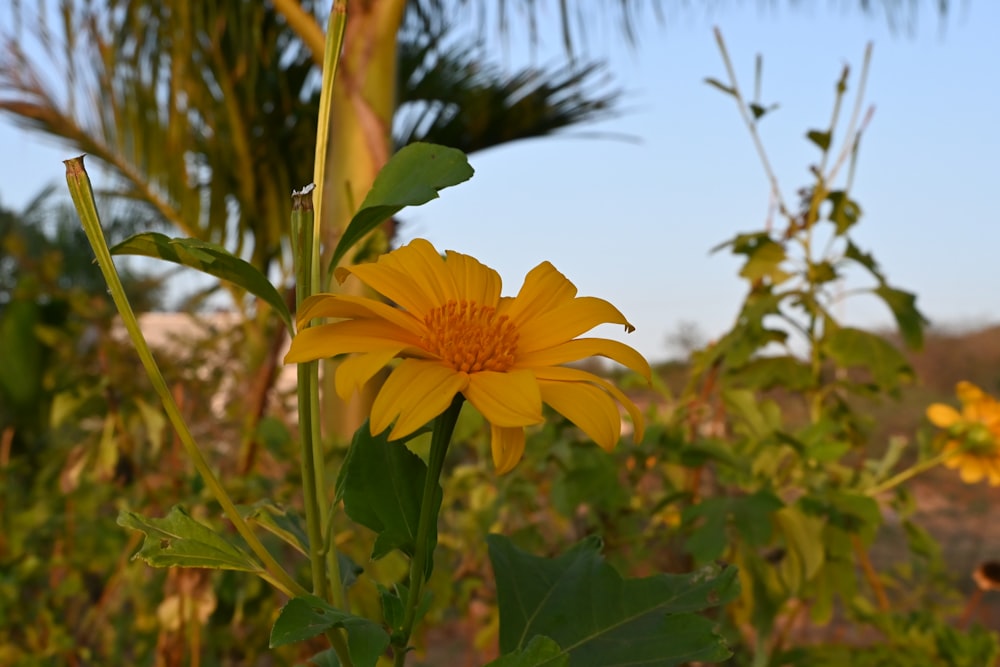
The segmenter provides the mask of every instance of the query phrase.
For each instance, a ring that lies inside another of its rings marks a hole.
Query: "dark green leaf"
[[[486,667],[565,667],[569,665],[569,658],[555,642],[549,638],[541,635],[536,635],[523,650],[503,656],[489,663]]]
[[[117,520],[118,525],[143,532],[145,536],[141,549],[133,558],[140,558],[153,567],[195,567],[253,572],[261,572],[262,568],[253,557],[228,541],[212,529],[196,521],[181,506],[174,506],[165,518],[146,518],[127,510],[121,510]]]
[[[828,194],[827,199],[832,205],[832,207],[829,218],[834,224],[836,228],[836,234],[839,236],[845,234],[851,227],[857,223],[861,215],[861,210],[859,205],[853,200],[848,197],[846,192],[842,191],[833,191]]]
[[[549,560],[520,551],[504,536],[488,535],[487,542],[496,580],[500,622],[500,649],[505,655],[526,649],[532,639],[540,635],[552,639],[570,657],[569,664],[574,667],[610,667],[639,665],[668,667],[691,661],[718,661],[731,655],[722,638],[714,631],[714,623],[693,613],[728,602],[739,593],[735,569],[710,566],[688,575],[663,574],[626,580],[600,557],[600,539],[588,538],[563,555]]]
[[[849,240],[845,253],[845,257],[852,260],[867,269],[880,283],[884,283],[885,279],[883,275],[880,271],[877,263],[872,254],[863,252]]]
[[[733,88],[722,83],[716,79],[710,77],[704,79],[705,83],[716,88],[724,93],[735,97],[736,93]]]
[[[243,506],[237,507],[244,519],[258,525],[281,539],[304,555],[308,555],[309,545],[308,536],[301,518],[294,509],[281,506],[269,500],[260,500],[252,506]]]
[[[728,542],[728,526],[729,504],[727,498],[708,498],[697,504],[685,508],[682,514],[684,524],[693,526],[691,533],[684,544],[684,550],[692,556],[697,564],[710,563],[721,557]]]
[[[297,666],[298,667],[341,667],[341,663],[334,649],[330,648],[320,652],[308,659],[308,661]]]
[[[0,323],[0,347],[3,351],[3,360],[0,364],[0,395],[8,400],[10,407],[19,410],[28,409],[36,407],[42,387],[43,374],[41,367],[43,352],[43,346],[35,333],[36,327],[39,323],[40,309],[35,302],[25,299],[14,299],[1,310]]]
[[[352,662],[358,667],[374,667],[389,644],[389,637],[382,627],[370,620],[337,609],[319,597],[309,595],[291,599],[282,609],[272,629],[269,646],[273,648],[287,644],[305,640],[334,628],[344,628],[347,633],[348,651]]]
[[[751,546],[764,546],[770,541],[773,527],[773,514],[782,508],[784,504],[776,495],[764,490],[760,490],[749,496],[729,499],[733,524],[740,536]]]
[[[371,436],[367,422],[356,433],[337,481],[337,497],[343,499],[345,510],[353,520],[378,533],[371,558],[378,559],[396,548],[411,557],[414,552],[426,466],[422,460],[399,441],[389,442],[387,430],[378,436]],[[441,502],[441,491],[438,485],[434,498],[434,509],[427,508],[436,514]],[[436,527],[431,528],[428,547],[432,552],[437,539]],[[428,559],[428,576],[432,565],[432,559]]]
[[[903,355],[893,346],[878,335],[854,328],[841,328],[828,333],[824,346],[826,352],[837,365],[845,368],[856,367],[866,368],[871,374],[873,381],[882,389],[888,391],[896,391],[902,382],[912,379],[912,370]]]
[[[404,606],[404,602],[400,594],[396,591],[389,589],[376,581],[376,585],[382,609],[384,623],[393,631],[397,631],[401,630],[405,614]]]
[[[815,130],[810,130],[807,134],[807,138],[816,145],[824,152],[828,151],[831,143],[831,132],[822,132]]]
[[[111,253],[115,255],[136,255],[157,258],[185,266],[233,283],[269,304],[282,319],[291,332],[293,328],[291,315],[283,298],[263,274],[251,264],[233,255],[219,245],[190,238],[170,238],[160,233],[148,232],[135,235],[111,248]]]
[[[471,178],[474,172],[464,153],[458,150],[432,144],[418,142],[406,146],[396,153],[380,171],[365,199],[340,238],[331,261],[331,267],[336,266],[349,249],[380,224],[407,206],[418,206],[437,198],[440,190],[463,182]]]
[[[922,347],[924,326],[927,321],[916,307],[916,295],[912,293],[890,287],[884,284],[873,290],[891,310],[896,321],[900,333],[906,345],[912,349],[918,350]]]

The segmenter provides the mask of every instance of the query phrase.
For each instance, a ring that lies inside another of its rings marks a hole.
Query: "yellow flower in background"
[[[962,405],[961,413],[946,404],[933,404],[927,408],[927,417],[932,423],[941,428],[948,429],[944,449],[944,453],[955,452],[943,462],[948,468],[959,469],[962,480],[968,483],[976,483],[986,478],[992,486],[1000,486],[1000,402],[971,383],[963,381],[958,383],[956,393]]]
[[[351,353],[338,367],[334,384],[339,397],[347,399],[393,359],[401,358],[376,396],[370,415],[370,430],[377,435],[394,423],[390,439],[405,438],[445,411],[459,392],[490,422],[493,460],[499,474],[511,470],[521,458],[525,447],[524,427],[542,422],[542,403],[546,403],[573,422],[606,451],[614,448],[621,434],[620,403],[634,422],[636,442],[643,438],[643,417],[633,402],[612,383],[591,373],[562,365],[593,356],[605,356],[649,378],[652,373],[646,360],[630,346],[605,338],[576,338],[602,323],[622,324],[630,333],[634,328],[615,307],[603,299],[576,296],[576,287],[546,261],[530,271],[516,297],[502,297],[500,274],[472,257],[449,250],[443,258],[427,240],[417,239],[371,263],[337,269],[336,277],[341,283],[351,274],[399,307],[368,298],[348,295],[318,294],[304,301],[297,316],[299,329],[284,362],[295,363]],[[340,321],[309,326],[310,320],[332,317]]]

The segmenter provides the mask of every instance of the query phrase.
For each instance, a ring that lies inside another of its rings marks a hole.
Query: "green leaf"
[[[751,546],[765,546],[771,539],[773,514],[784,506],[781,500],[768,491],[760,490],[751,495],[724,498],[718,497],[706,499],[696,505],[685,508],[682,515],[685,524],[703,518],[685,543],[685,550],[693,556],[696,563],[709,563],[721,557],[729,540],[729,525],[733,526],[738,534]]]
[[[697,564],[709,563],[721,557],[728,542],[728,526],[729,504],[727,498],[716,497],[704,499],[701,503],[684,508],[682,518],[685,525],[698,522],[684,544],[684,548],[694,559]]]
[[[496,534],[487,536],[490,558],[495,572],[500,620],[500,649],[505,655],[526,649],[533,638],[540,635],[552,639],[568,656],[572,667],[614,667],[632,665],[667,667],[693,661],[719,661],[731,655],[722,638],[715,631],[713,622],[693,613],[728,602],[739,593],[735,568],[705,567],[689,575],[663,574],[626,580],[600,557],[600,540],[592,537],[582,541],[565,554],[549,560],[520,551],[506,538]]]
[[[893,346],[878,335],[854,328],[845,327],[829,332],[824,343],[825,351],[836,364],[844,368],[859,367],[867,368],[877,386],[886,391],[895,391],[903,382],[912,379],[912,370],[903,355]]]
[[[786,257],[785,248],[765,234],[755,235],[744,245],[734,245],[733,254],[745,254],[748,258],[739,274],[752,282],[768,277],[775,286],[785,281],[789,277],[788,273],[780,268]]]
[[[830,132],[821,132],[817,130],[811,130],[807,132],[807,138],[824,152],[828,151],[830,146],[832,137]]]
[[[806,515],[798,508],[789,506],[781,509],[774,513],[776,523],[787,547],[785,557],[778,566],[779,574],[790,592],[793,596],[801,591],[801,587],[818,573],[825,560],[823,533],[824,521],[820,518]]]
[[[884,276],[879,269],[877,263],[872,254],[863,252],[849,240],[844,257],[851,260],[866,268],[881,284],[885,282]]]
[[[724,93],[735,97],[736,93],[735,89],[722,83],[716,79],[710,77],[706,77],[703,81],[707,84],[714,87]]]
[[[406,206],[419,206],[437,198],[440,190],[463,182],[471,178],[474,172],[464,153],[456,149],[427,143],[417,142],[406,146],[392,156],[379,173],[360,207],[343,233],[334,251],[330,266],[336,267],[348,250],[379,225]]]
[[[366,422],[356,433],[342,467],[337,483],[337,497],[343,499],[345,510],[352,519],[376,532],[377,536],[371,558],[378,559],[396,548],[411,557],[414,553],[423,487],[427,471],[424,462],[400,441],[389,442],[388,430],[377,436],[372,436]],[[432,553],[437,540],[436,527],[431,527],[428,547]],[[433,501],[435,506],[432,510],[436,515],[442,497],[441,489],[438,485]],[[427,572],[429,577],[433,559],[428,559]]]
[[[258,573],[264,571],[254,558],[207,526],[194,520],[181,506],[174,506],[164,519],[146,518],[127,510],[121,510],[117,520],[118,525],[143,532],[146,536],[139,551],[133,558],[140,558],[153,567],[195,567],[232,570]]]
[[[389,636],[381,626],[368,619],[350,614],[334,607],[319,597],[309,595],[293,598],[283,607],[272,629],[269,646],[273,648],[310,638],[334,628],[344,628],[347,633],[348,651],[352,662],[358,667],[374,667],[389,644]]]
[[[828,194],[827,200],[833,205],[829,216],[830,221],[833,222],[836,228],[836,234],[840,236],[846,233],[851,227],[857,223],[861,215],[861,210],[859,205],[853,200],[848,197],[846,192],[842,191],[833,191]]]
[[[541,635],[536,635],[523,650],[503,656],[489,663],[486,667],[565,667],[569,665],[569,658],[553,640]]]
[[[218,245],[192,238],[170,238],[160,233],[146,232],[128,238],[110,249],[112,255],[136,255],[161,259],[197,270],[235,284],[270,305],[281,318],[289,330],[293,330],[292,319],[283,297],[260,271],[249,263],[237,257]]]
[[[924,325],[928,322],[916,307],[916,294],[890,287],[884,283],[872,291],[890,308],[896,321],[900,333],[906,345],[912,349],[919,350],[922,346]]]
[[[779,387],[792,391],[800,391],[809,387],[813,381],[811,370],[807,364],[800,360],[788,355],[770,357],[761,357],[754,359],[731,374],[734,385],[749,389],[766,390]]]
[[[306,663],[301,663],[296,667],[341,667],[341,663],[334,649],[330,648],[320,652],[309,658]]]
[[[291,546],[304,555],[308,556],[309,543],[307,533],[302,523],[302,519],[294,509],[281,506],[269,500],[260,500],[252,506],[239,506],[238,509],[245,520],[252,522],[270,532]]]
[[[753,494],[745,497],[729,499],[733,524],[741,537],[751,546],[765,546],[771,539],[773,525],[772,520],[773,515],[785,505],[776,495],[764,490],[759,490]]]
[[[780,105],[774,104],[766,107],[757,103],[750,103],[748,107],[755,121],[760,120],[765,115],[777,109]]]
[[[0,364],[0,395],[10,401],[8,405],[16,410],[36,409],[41,392],[43,375],[42,371],[43,347],[35,333],[36,326],[40,323],[40,308],[35,302],[25,299],[15,299],[4,307],[0,319],[0,347],[3,351],[3,360]]]

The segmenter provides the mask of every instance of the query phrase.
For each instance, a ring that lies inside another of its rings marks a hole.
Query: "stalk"
[[[241,516],[232,500],[208,464],[187,426],[145,339],[126,295],[106,242],[94,201],[92,186],[81,157],[65,160],[67,183],[77,212],[124,325],[147,373],[181,442],[199,474],[238,532],[263,565],[265,572],[261,576],[287,595],[292,596],[307,594],[306,590],[289,575],[267,550]]]

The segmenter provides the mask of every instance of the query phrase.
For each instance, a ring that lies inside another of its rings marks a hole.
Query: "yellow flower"
[[[1000,402],[969,382],[963,381],[958,383],[956,393],[962,405],[961,413],[946,404],[934,404],[928,407],[927,416],[931,423],[948,430],[943,452],[955,452],[943,462],[947,467],[959,469],[962,480],[968,483],[976,483],[986,477],[991,486],[1000,486]]]
[[[336,277],[341,283],[351,274],[400,307],[363,297],[320,293],[304,301],[297,316],[299,330],[284,361],[294,363],[352,353],[337,369],[334,387],[341,398],[347,399],[395,357],[401,358],[374,400],[370,417],[371,432],[377,435],[394,423],[390,439],[404,438],[437,417],[460,392],[490,423],[493,460],[498,473],[509,472],[521,458],[525,447],[524,427],[542,422],[543,401],[568,418],[605,450],[613,449],[621,434],[621,418],[616,402],[625,407],[635,425],[635,441],[643,439],[643,417],[633,402],[613,384],[587,371],[562,365],[599,354],[616,361],[650,379],[649,363],[635,349],[614,340],[576,337],[602,323],[622,324],[630,333],[634,328],[615,307],[603,299],[576,296],[576,287],[546,261],[529,272],[517,297],[501,297],[501,276],[472,257],[448,250],[444,259],[427,240],[418,239],[370,263],[337,270]],[[337,318],[337,322],[307,326],[315,318]]]

